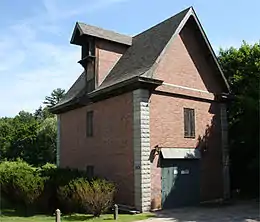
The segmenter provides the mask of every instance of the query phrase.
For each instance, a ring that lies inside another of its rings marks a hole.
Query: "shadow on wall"
[[[218,87],[223,83],[221,75],[216,75],[219,71],[216,65],[209,49],[208,48],[198,27],[196,27],[194,18],[190,17],[186,25],[182,30],[180,36],[196,68],[200,74],[202,80],[208,91],[214,93],[221,93],[221,87]]]
[[[219,105],[213,102],[209,109],[209,113],[213,114],[211,124],[207,124],[204,134],[197,137],[197,143],[194,153],[187,153],[184,159],[175,159],[174,160],[160,158],[160,164],[162,168],[162,180],[166,173],[169,181],[162,182],[162,186],[167,186],[161,189],[171,190],[167,195],[162,191],[163,207],[165,209],[174,207],[189,206],[194,206],[203,201],[215,199],[223,197],[222,170],[221,142],[221,137],[219,111]]]
[[[162,193],[163,209],[173,208],[187,206],[191,206],[198,205],[200,201],[199,184],[199,180],[198,180],[200,172],[199,167],[199,159],[175,159],[174,161],[167,159],[166,161],[165,159],[161,161],[163,166],[162,173]]]
[[[206,126],[206,128],[203,135],[198,135],[196,149],[199,149],[201,154],[200,164],[200,168],[201,176],[200,183],[201,201],[205,201],[224,197],[223,196],[223,177],[222,172],[223,168],[222,159],[222,149],[221,142],[222,136],[221,136],[220,113],[220,108],[219,103],[213,103],[211,105],[208,112],[213,114],[210,124]]]
[[[194,154],[189,152],[184,159],[163,159],[160,152],[160,149],[157,145],[150,153],[150,161],[153,162],[156,156],[159,155],[157,166],[163,169],[164,168],[175,168],[179,172],[183,172],[188,169],[190,173],[189,177],[178,173],[173,176],[175,170],[167,172],[171,178],[165,183],[170,183],[173,185],[166,185],[168,190],[168,196],[163,196],[165,193],[161,195],[166,204],[164,208],[168,205],[172,207],[179,206],[195,205],[201,201],[211,200],[213,199],[222,198],[223,194],[222,172],[221,129],[220,131],[219,104],[217,103],[212,103],[208,111],[209,113],[213,114],[212,117],[211,123],[207,125],[204,134],[197,137],[197,142]],[[177,204],[171,202],[175,199]],[[200,178],[199,180],[195,178]]]

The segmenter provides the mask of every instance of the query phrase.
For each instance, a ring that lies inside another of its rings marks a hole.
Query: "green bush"
[[[87,174],[85,171],[80,170],[76,169],[64,168],[57,168],[55,165],[51,164],[46,164],[39,169],[39,171],[42,177],[45,178],[45,186],[43,194],[40,199],[40,204],[39,202],[40,208],[44,211],[53,212],[55,209],[60,208],[63,213],[82,212],[83,212],[83,210],[77,203],[73,203],[71,199],[62,200],[62,199],[58,197],[57,191],[59,187],[67,185],[72,181],[76,180],[77,178],[81,178],[88,179]]]
[[[106,211],[111,206],[115,190],[114,185],[107,181],[94,178],[88,178],[87,172],[74,169],[68,169],[70,168],[61,169],[52,164],[46,164],[41,167],[33,167],[20,159],[16,161],[4,161],[0,163],[0,175],[1,199],[5,199],[9,202],[16,208],[20,206],[25,207],[26,213],[34,211],[45,213],[53,213],[54,210],[58,208],[64,213],[85,212],[91,213],[95,216],[98,216]]]
[[[84,209],[86,213],[91,213],[97,217],[108,210],[112,205],[115,191],[115,186],[111,183],[105,180],[97,179],[93,180],[90,182],[83,178],[80,178],[72,181],[67,185],[60,187],[58,191],[58,195],[62,203],[66,203],[70,206],[76,206],[81,209]]]
[[[85,198],[83,200],[82,198],[83,204],[86,204],[87,209],[95,216],[99,216],[108,210],[112,205],[114,197],[115,191],[115,187],[112,183],[105,180],[97,179],[98,180],[94,180],[89,183],[88,189],[84,190],[80,189],[83,191],[76,194]]]
[[[0,164],[0,175],[1,195],[8,198],[8,200],[16,204],[23,204],[27,209],[29,205],[33,204],[41,194],[44,188],[44,178],[41,177],[37,169],[31,166],[25,162],[19,160],[17,161],[5,161]]]
[[[81,178],[77,179],[75,179],[71,181],[67,184],[59,187],[57,191],[57,196],[60,204],[60,208],[64,210],[62,211],[69,212],[84,212],[84,210],[79,200],[75,194],[76,194],[77,188],[78,190],[80,186],[85,186],[85,181],[87,182],[85,179]]]

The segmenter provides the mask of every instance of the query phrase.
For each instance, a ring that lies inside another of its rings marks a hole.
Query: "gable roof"
[[[83,93],[84,89],[84,84],[81,84],[81,80],[78,79],[67,94],[72,95],[72,91],[79,92],[74,94],[78,99],[80,94],[85,97],[92,98],[103,93],[107,93],[111,89],[121,87],[126,83],[136,81],[146,81],[150,83],[159,84],[159,81],[153,80],[153,73],[156,66],[162,57],[167,47],[170,43],[180,32],[190,17],[193,16],[212,57],[215,64],[229,93],[229,86],[219,65],[215,54],[192,7],[190,7],[160,23],[137,35],[132,38],[132,44],[126,51],[108,74],[100,86],[95,90],[87,95]],[[55,110],[61,105],[57,104],[54,108]],[[64,101],[66,101],[67,96],[66,94]]]
[[[164,21],[132,38],[133,40],[133,44],[124,54],[110,72],[97,90],[107,87],[121,81],[137,76],[143,76],[152,78],[154,69],[156,65],[159,61],[163,55],[166,47],[180,32],[190,17],[193,16],[197,25],[210,52],[221,76],[228,91],[229,91],[229,86],[217,60],[216,56],[196,15],[192,7],[186,9]]]
[[[131,46],[132,44],[132,37],[130,36],[114,32],[115,31],[107,30],[103,29],[98,27],[85,24],[86,23],[77,22],[74,29],[72,37],[70,43],[75,44],[79,44],[77,40],[80,36],[86,35],[87,36],[91,36],[115,42],[126,45]]]
[[[179,25],[189,10],[188,8],[168,19],[145,31],[133,37],[133,43],[123,55],[104,80],[100,86],[98,90],[112,85],[121,81],[145,74],[152,66],[168,42],[176,31]]]

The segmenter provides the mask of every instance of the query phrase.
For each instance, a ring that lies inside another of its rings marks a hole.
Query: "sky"
[[[260,0],[217,0],[213,1],[203,0],[104,0],[0,0],[0,96],[1,100],[0,111],[0,117],[6,116],[12,117],[22,110],[33,112],[41,105],[45,97],[51,93],[53,89],[62,88],[68,90],[83,70],[77,62],[80,58],[80,47],[73,45],[69,43],[76,21],[79,21],[132,36],[168,18],[189,6],[193,6],[216,54],[220,47],[227,48],[231,46],[239,47],[243,40],[252,44],[260,39],[260,17],[259,12]]]

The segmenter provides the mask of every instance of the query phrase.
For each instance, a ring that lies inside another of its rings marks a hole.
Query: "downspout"
[[[60,114],[57,114],[57,134],[56,149],[56,164],[58,168],[60,165]]]
[[[221,103],[220,106],[220,112],[221,132],[221,141],[222,153],[223,177],[223,196],[224,200],[226,200],[230,198],[230,183],[229,164],[229,158],[228,139],[228,131],[227,112],[226,105],[225,103]]]

